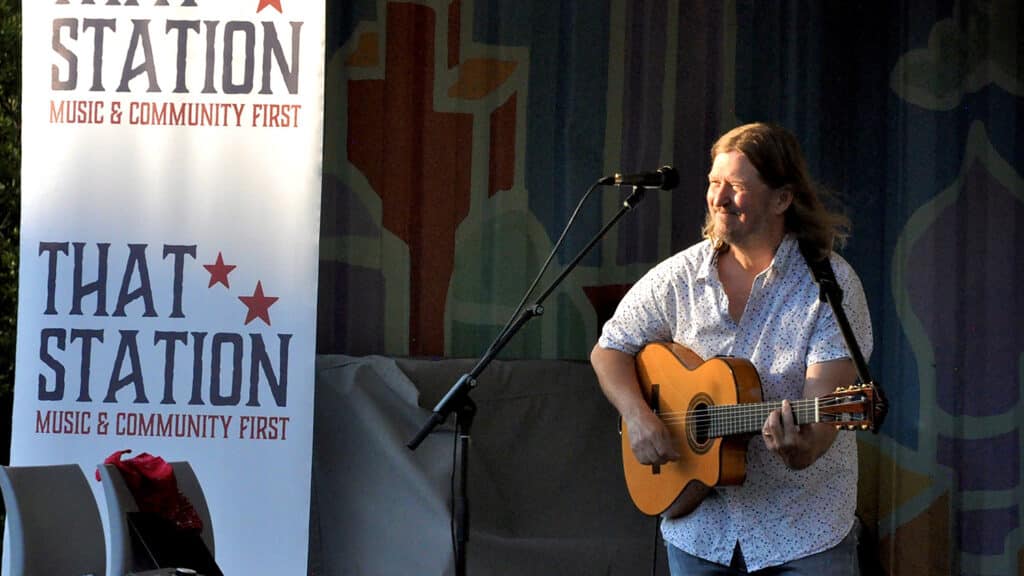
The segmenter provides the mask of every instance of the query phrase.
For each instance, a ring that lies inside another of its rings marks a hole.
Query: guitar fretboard
[[[686,429],[695,430],[700,437],[722,437],[731,435],[755,433],[760,431],[769,414],[774,410],[782,410],[782,401],[733,405],[709,406],[688,412],[666,413],[660,415],[667,425],[683,424]],[[819,399],[806,399],[790,401],[795,422],[801,424],[820,421]]]

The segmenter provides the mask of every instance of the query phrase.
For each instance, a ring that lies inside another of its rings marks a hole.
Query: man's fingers
[[[667,450],[659,451],[660,463],[665,463],[669,461],[674,461],[679,459],[679,455],[677,451],[673,448],[669,447]]]
[[[762,433],[766,446],[773,451],[777,451],[784,432],[781,415],[778,409],[771,411],[762,428]]]
[[[670,443],[649,441],[634,447],[634,453],[641,464],[649,465],[652,464],[663,464],[669,461],[674,461],[680,458],[679,454],[675,447]]]
[[[781,420],[783,427],[787,431],[792,428],[796,428],[796,423],[791,404],[789,400],[782,400],[781,416]]]
[[[657,446],[660,457],[661,456],[667,461],[671,461],[678,460],[680,456],[674,442],[674,440],[669,430],[666,428],[663,435],[660,437],[660,441]]]
[[[762,431],[765,435],[769,435],[778,436],[782,431],[782,422],[780,414],[778,410],[772,410],[769,414],[763,426]]]
[[[657,464],[663,464],[669,461],[679,460],[680,456],[671,432],[663,423],[655,421],[653,425],[651,423],[638,421],[629,427],[631,444],[633,452],[639,462],[644,465]]]

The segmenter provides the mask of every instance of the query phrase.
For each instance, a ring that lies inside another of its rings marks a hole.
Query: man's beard
[[[737,234],[737,231],[729,228],[718,216],[718,212],[708,212],[706,217],[704,229],[710,232],[710,236],[715,244],[733,245],[737,241],[742,241],[744,234]],[[730,214],[735,215],[735,213],[730,212]]]

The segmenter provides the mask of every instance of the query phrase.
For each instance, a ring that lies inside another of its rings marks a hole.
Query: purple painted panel
[[[625,60],[622,115],[622,140],[620,172],[629,173],[655,170],[660,167],[661,147],[661,135],[663,130],[662,103],[666,49],[666,7],[664,2],[643,0],[626,4]],[[618,246],[618,263],[651,262],[657,259],[659,208],[659,193],[648,193],[640,206],[619,223]]]
[[[1013,409],[1019,401],[1019,360],[1024,340],[1021,282],[1024,278],[1024,260],[1016,256],[1019,246],[1024,245],[1024,205],[977,162],[970,169],[958,199],[942,212],[911,248],[907,274],[911,305],[922,323],[934,347],[938,404],[949,413],[977,416],[1000,414]]]
[[[954,472],[958,491],[987,490],[1006,490],[1016,488],[1020,481],[1020,455],[1019,430],[1015,429],[1008,433],[983,439],[967,439],[938,436],[936,460],[940,464],[950,467]]]
[[[1008,508],[959,511],[958,516],[958,537],[960,545],[960,552],[965,553],[983,555],[998,555],[1004,553],[1004,549],[1009,533],[1019,527],[1018,512],[1018,506],[1013,506]]]
[[[317,323],[317,353],[362,355],[385,352],[385,304],[384,300],[385,284],[381,271],[349,265],[345,263],[321,260],[320,264],[318,293],[320,294]]]
[[[380,226],[372,217],[364,205],[348,186],[332,174],[324,173],[322,180],[322,213],[321,234],[325,236],[348,235],[375,237],[380,236]]]

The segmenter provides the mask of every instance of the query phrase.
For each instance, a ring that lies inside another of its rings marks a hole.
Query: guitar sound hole
[[[711,419],[710,408],[713,404],[710,397],[705,394],[699,394],[691,400],[688,411],[689,415],[688,419],[687,436],[691,451],[697,454],[705,453],[711,446],[712,440],[709,434]]]
[[[699,444],[704,444],[708,439],[708,409],[707,405],[699,405],[694,412],[694,439]]]

